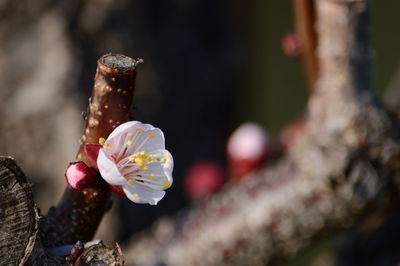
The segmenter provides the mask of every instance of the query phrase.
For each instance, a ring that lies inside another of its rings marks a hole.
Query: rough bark
[[[76,265],[83,265],[81,266],[88,265],[111,265],[115,266],[124,265],[124,261],[120,247],[116,243],[114,248],[110,248],[101,243],[99,243],[91,247],[84,251],[84,253],[80,256]]]
[[[14,265],[26,263],[29,256],[35,244],[37,232],[37,223],[38,213],[33,201],[33,194],[30,184],[28,184],[25,176],[20,169],[10,157],[0,157],[0,255],[0,264],[3,265],[7,264]]]
[[[235,186],[228,187],[223,191],[191,209],[182,217],[175,220],[161,221],[151,231],[135,236],[124,250],[127,263],[135,265],[154,265],[158,263],[169,265],[264,265],[275,258],[294,254],[324,232],[347,228],[377,203],[389,208],[392,197],[398,197],[400,148],[398,126],[391,121],[385,110],[373,94],[371,83],[371,56],[369,18],[370,4],[368,0],[349,1],[341,0],[320,0],[316,2],[318,45],[318,62],[320,73],[315,92],[310,98],[306,126],[302,136],[288,151],[286,156],[275,165],[255,174],[248,182]]]
[[[73,246],[63,247],[57,247],[50,250],[44,247],[43,242],[47,242],[39,227],[43,225],[34,202],[31,186],[28,182],[24,174],[13,159],[10,157],[0,157],[0,255],[0,265],[69,265],[65,259],[71,252]],[[84,251],[77,260],[82,265],[89,265],[95,263],[102,265],[123,265],[123,257],[118,244],[114,248],[110,248],[98,241],[94,243],[90,243],[89,247]]]
[[[118,55],[108,54],[99,59],[94,84],[92,95],[89,101],[89,106],[87,112],[85,129],[81,141],[81,145],[76,158],[90,165],[84,153],[83,149],[84,145],[90,143],[98,144],[100,137],[106,138],[112,131],[116,127],[120,124],[130,120],[131,116],[130,112],[132,105],[135,79],[136,75],[136,65],[141,62],[122,55]],[[63,195],[56,207],[50,209],[47,217],[49,227],[44,229],[47,235],[48,242],[47,246],[71,244],[76,242],[77,240],[88,241],[92,239],[103,216],[110,204],[110,190],[106,182],[100,179],[96,186],[88,188],[81,192],[75,191],[71,188],[67,186]]]

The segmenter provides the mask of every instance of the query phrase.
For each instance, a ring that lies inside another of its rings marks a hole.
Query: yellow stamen
[[[133,179],[130,179],[129,178],[128,183],[133,184],[135,184],[137,181]]]
[[[132,140],[128,140],[127,143],[128,146],[130,146],[134,143],[133,142]]]
[[[102,137],[100,137],[98,141],[101,146],[102,144],[102,147],[105,143],[106,139]]]
[[[155,178],[157,176],[154,174],[149,174],[150,179],[151,178]]]
[[[110,148],[112,146],[109,142],[106,146],[108,148]]]
[[[135,193],[131,195],[134,195],[132,196],[136,198],[139,197],[139,194]]]
[[[132,138],[133,137],[133,133],[131,133],[127,134],[128,139],[129,138]]]
[[[135,162],[139,167],[143,168],[144,164],[144,162],[142,158],[138,157],[139,158],[135,158]]]
[[[155,136],[155,134],[150,134],[146,137],[150,138],[154,138]]]
[[[139,128],[136,130],[142,133],[146,132],[142,129],[140,128]]]
[[[163,162],[166,163],[167,161],[167,154],[164,154],[163,159],[164,159]]]
[[[169,180],[166,179],[163,184],[162,189],[166,189],[170,187],[170,183]]]
[[[153,154],[148,154],[143,150],[141,151],[136,153],[128,157],[131,162],[135,162],[142,170],[149,170],[149,167],[145,165],[155,159]]]

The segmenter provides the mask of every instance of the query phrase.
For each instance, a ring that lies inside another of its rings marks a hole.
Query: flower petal
[[[164,136],[161,130],[157,128],[152,128],[154,129],[149,129],[147,130],[143,129],[139,130],[135,130],[132,139],[130,139],[132,145],[128,145],[127,152],[128,154],[132,154],[136,152],[141,151],[149,152],[160,149],[165,149],[165,143]]]
[[[120,170],[123,175],[129,180],[134,180],[147,187],[158,190],[164,190],[168,188],[172,185],[172,180],[173,160],[171,154],[166,150],[158,150],[151,153],[145,155],[146,157],[146,161],[143,167],[139,167],[134,163],[126,163],[124,168]]]
[[[126,181],[119,171],[115,163],[110,159],[107,156],[104,152],[103,149],[100,149],[97,161],[98,168],[103,179],[107,182],[113,185],[122,185],[126,183]]]
[[[104,144],[105,151],[109,156],[114,155],[118,160],[139,151],[143,150],[147,152],[152,150],[165,148],[164,139],[164,135],[160,129],[156,128],[149,124],[143,124],[137,121],[132,121],[120,125],[112,132]]]
[[[172,183],[172,173],[174,165],[173,157],[172,156],[167,149],[163,151],[164,155],[164,159],[165,161],[163,166],[164,170],[165,173],[170,175],[171,181],[171,185]]]
[[[126,152],[127,146],[127,136],[131,135],[135,130],[136,129],[142,125],[142,123],[138,121],[130,121],[125,123],[124,123],[115,128],[111,134],[108,137],[105,143],[104,144],[105,151],[108,155],[112,155],[119,158],[124,157]]]
[[[126,134],[127,134],[133,129],[131,128],[135,128],[142,123],[138,121],[131,121],[124,123],[115,128],[112,133],[108,136],[107,140],[113,139],[115,137],[119,135]]]
[[[157,190],[152,189],[140,184],[130,184],[128,183],[122,187],[127,197],[132,201],[136,203],[147,203],[153,205],[157,205],[157,204],[164,196],[165,195],[165,191]]]

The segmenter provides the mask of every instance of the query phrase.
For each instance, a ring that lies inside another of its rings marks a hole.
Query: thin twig
[[[293,4],[295,19],[296,31],[300,46],[302,59],[304,65],[304,69],[306,76],[308,87],[310,92],[314,91],[315,83],[318,77],[318,65],[316,52],[317,42],[317,37],[315,29],[315,24],[316,20],[314,0],[293,0]]]

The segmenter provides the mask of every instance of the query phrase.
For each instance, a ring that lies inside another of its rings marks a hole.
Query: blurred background
[[[96,238],[111,241],[124,241],[134,233],[147,227],[160,216],[173,214],[192,202],[183,189],[184,179],[192,165],[205,160],[210,161],[225,169],[227,164],[226,153],[227,140],[233,131],[245,121],[256,121],[272,136],[277,136],[280,129],[298,117],[306,107],[307,91],[301,60],[287,57],[282,50],[282,36],[294,30],[292,1],[254,0],[247,1],[229,0],[172,0],[166,1],[144,0],[35,0],[0,0],[0,154],[13,156],[20,164],[33,185],[36,201],[43,214],[55,203],[65,187],[64,172],[69,162],[74,160],[83,126],[82,112],[86,110],[87,100],[91,92],[97,59],[107,52],[120,53],[136,58],[143,58],[145,63],[139,67],[135,96],[135,113],[137,119],[160,127],[166,135],[166,145],[175,159],[174,185],[157,207],[134,204],[121,197],[114,196],[114,209],[105,218]],[[374,82],[378,93],[382,93],[392,80],[400,61],[400,36],[397,32],[395,19],[400,6],[399,1],[373,1],[373,41],[375,49]]]

